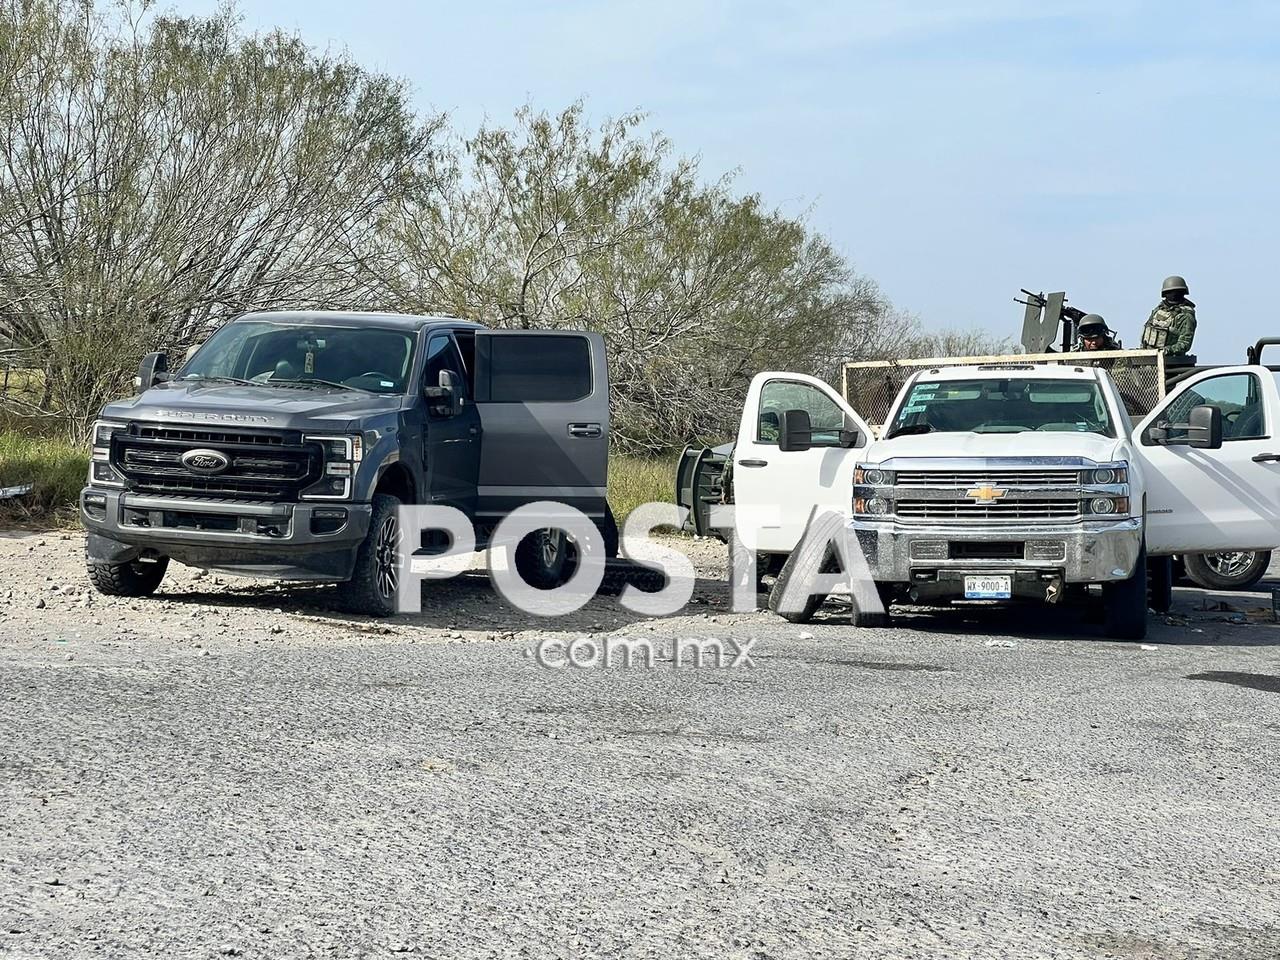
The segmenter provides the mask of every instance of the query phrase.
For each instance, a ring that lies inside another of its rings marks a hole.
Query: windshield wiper
[[[897,428],[889,432],[884,439],[891,439],[898,436],[907,435],[923,434],[930,432],[934,432],[935,428],[931,425],[927,423],[916,423]]]
[[[296,384],[306,386],[322,386],[344,390],[355,390],[373,393],[374,391],[364,388],[319,378],[307,377],[301,378],[276,379],[268,382],[278,385],[286,385]]]
[[[205,381],[224,382],[245,385],[258,385],[254,381],[230,376],[193,374],[184,376],[178,378],[177,382],[192,382]]]

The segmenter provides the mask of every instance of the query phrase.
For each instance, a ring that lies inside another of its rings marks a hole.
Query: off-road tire
[[[398,510],[401,504],[399,498],[386,494],[376,494],[373,499],[369,530],[358,551],[352,578],[339,586],[337,592],[340,605],[349,612],[376,617],[386,617],[395,614],[404,538],[399,526]]]
[[[1112,639],[1141,640],[1147,635],[1147,558],[1144,544],[1140,551],[1131,576],[1125,580],[1107,582],[1102,585],[1104,609],[1104,635]]]
[[[571,577],[576,564],[572,564],[572,546],[563,530],[547,528],[534,531],[522,538],[515,551],[515,567],[522,580],[534,589],[549,590],[562,585]]]
[[[169,562],[168,557],[153,561],[138,560],[122,563],[91,560],[87,561],[88,576],[95,589],[103,595],[125,597],[140,597],[152,595],[157,589],[165,576]]]
[[[1247,590],[1254,586],[1265,574],[1271,562],[1271,551],[1256,551],[1250,560],[1240,563],[1228,572],[1223,570],[1220,563],[1216,570],[1209,558],[1227,556],[1226,552],[1218,554],[1189,554],[1184,558],[1186,575],[1192,581],[1205,589],[1222,590]],[[1245,550],[1233,553],[1247,554]]]

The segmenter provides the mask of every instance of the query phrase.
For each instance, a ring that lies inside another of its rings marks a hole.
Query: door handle
[[[738,466],[751,468],[764,467],[768,465],[766,460],[756,459],[745,459],[738,462]]]
[[[598,423],[570,423],[568,426],[568,432],[571,437],[582,438],[600,438],[603,434],[602,424]]]
[[[1268,462],[1280,462],[1280,453],[1263,453],[1256,455],[1252,458],[1253,462],[1261,463]]]

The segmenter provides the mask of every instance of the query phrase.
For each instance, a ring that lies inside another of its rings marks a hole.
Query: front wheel
[[[136,560],[123,563],[114,563],[92,560],[87,561],[88,576],[95,589],[100,593],[108,596],[135,597],[149,596],[157,590],[166,573],[169,562],[168,557],[153,561]]]
[[[1185,568],[1187,577],[1203,588],[1221,590],[1246,590],[1254,586],[1263,576],[1270,565],[1271,551],[1235,551],[1231,552],[1190,554],[1185,557]]]
[[[1126,580],[1107,582],[1102,585],[1105,611],[1104,632],[1108,638],[1138,640],[1146,637],[1148,600],[1147,565],[1145,543],[1140,550],[1131,575]]]
[[[392,495],[379,494],[374,496],[369,531],[358,551],[352,578],[339,586],[338,593],[342,606],[350,612],[377,617],[385,617],[395,614],[403,551],[403,534],[399,525],[399,500]]]

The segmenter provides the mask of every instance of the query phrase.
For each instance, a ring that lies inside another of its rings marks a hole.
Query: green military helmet
[[[1162,285],[1162,296],[1167,296],[1171,294],[1178,293],[1185,295],[1189,292],[1188,286],[1186,281],[1182,276],[1172,275],[1165,278]]]
[[[1081,318],[1077,325],[1077,333],[1082,336],[1091,333],[1109,334],[1110,330],[1104,319],[1101,315],[1094,313],[1090,313]]]

